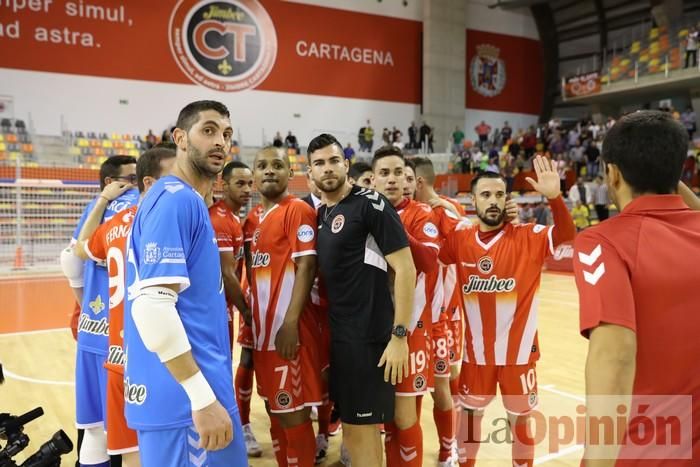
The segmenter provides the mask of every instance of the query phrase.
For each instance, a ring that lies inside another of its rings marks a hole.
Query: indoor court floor
[[[16,463],[32,453],[56,431],[62,427],[75,442],[74,415],[74,369],[75,343],[67,326],[72,308],[72,296],[65,279],[61,276],[0,278],[0,357],[5,373],[5,383],[0,386],[0,411],[18,415],[38,406],[43,407],[45,415],[27,425],[25,432],[31,437],[31,444],[15,459]],[[541,356],[537,370],[542,420],[575,415],[575,407],[584,401],[584,366],[587,341],[578,333],[578,297],[572,275],[544,273],[539,294],[539,337]],[[578,466],[583,448],[573,439],[557,443],[556,439],[563,439],[554,422],[540,430],[543,440],[536,447],[536,465],[559,466]],[[250,465],[256,467],[275,467],[268,430],[269,423],[261,400],[254,394],[251,417],[253,429],[264,451],[263,458],[250,459]],[[432,416],[432,400],[426,396],[423,403],[422,422],[424,437],[424,466],[436,466],[438,441]],[[481,447],[478,466],[510,466],[510,446],[504,443],[489,443]],[[504,414],[500,401],[496,399],[490,406],[484,419],[483,432],[490,432],[489,426],[499,427],[498,421]],[[330,454],[324,465],[339,466],[340,435],[330,438]],[[73,465],[76,456],[74,451],[63,458],[63,465]],[[503,439],[494,432],[492,439]]]

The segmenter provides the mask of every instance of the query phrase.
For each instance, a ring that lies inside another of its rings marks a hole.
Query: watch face
[[[407,329],[403,326],[395,326],[393,332],[393,334],[397,336],[398,337],[403,337],[407,335]]]

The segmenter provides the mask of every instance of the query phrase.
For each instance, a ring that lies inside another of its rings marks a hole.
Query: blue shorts
[[[76,427],[85,429],[104,426],[106,410],[106,396],[107,374],[104,366],[106,356],[84,351],[78,350],[76,354],[76,375],[75,379],[76,409]]]
[[[234,434],[233,440],[226,448],[216,451],[207,451],[198,447],[199,436],[193,427],[164,430],[158,430],[138,431],[138,436],[141,465],[145,467],[245,467],[249,465],[239,416],[237,412],[230,414],[233,422]]]

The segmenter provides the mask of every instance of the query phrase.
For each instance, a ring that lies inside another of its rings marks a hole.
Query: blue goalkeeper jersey
[[[167,429],[192,425],[191,406],[187,395],[155,354],[146,349],[133,321],[131,310],[134,299],[144,287],[167,284],[180,286],[176,308],[189,340],[194,358],[213,390],[219,402],[232,414],[236,409],[233,387],[232,367],[226,306],[216,238],[204,200],[193,188],[175,176],[167,176],[158,180],[143,199],[135,217],[127,249],[127,297],[124,320],[124,341],[126,354],[125,383],[126,417],[130,428],[141,430]]]

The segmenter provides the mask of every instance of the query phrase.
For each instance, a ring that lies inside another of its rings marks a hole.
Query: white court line
[[[3,374],[8,378],[31,383],[48,385],[69,386],[74,386],[76,382],[72,381],[56,381],[36,379],[18,375],[11,371],[3,367]]]
[[[42,334],[55,332],[62,331],[71,330],[67,327],[62,328],[57,328],[41,330],[27,331],[16,332],[4,333],[0,333],[0,338],[3,337],[21,336],[26,335]]]
[[[549,392],[556,394],[581,402],[585,402],[585,398],[574,394],[555,389],[555,385],[546,385],[542,386],[538,386],[539,389],[543,389]]]
[[[539,465],[573,453],[584,449],[584,446],[579,444],[570,446],[560,451],[536,458],[534,461],[534,465]]]

